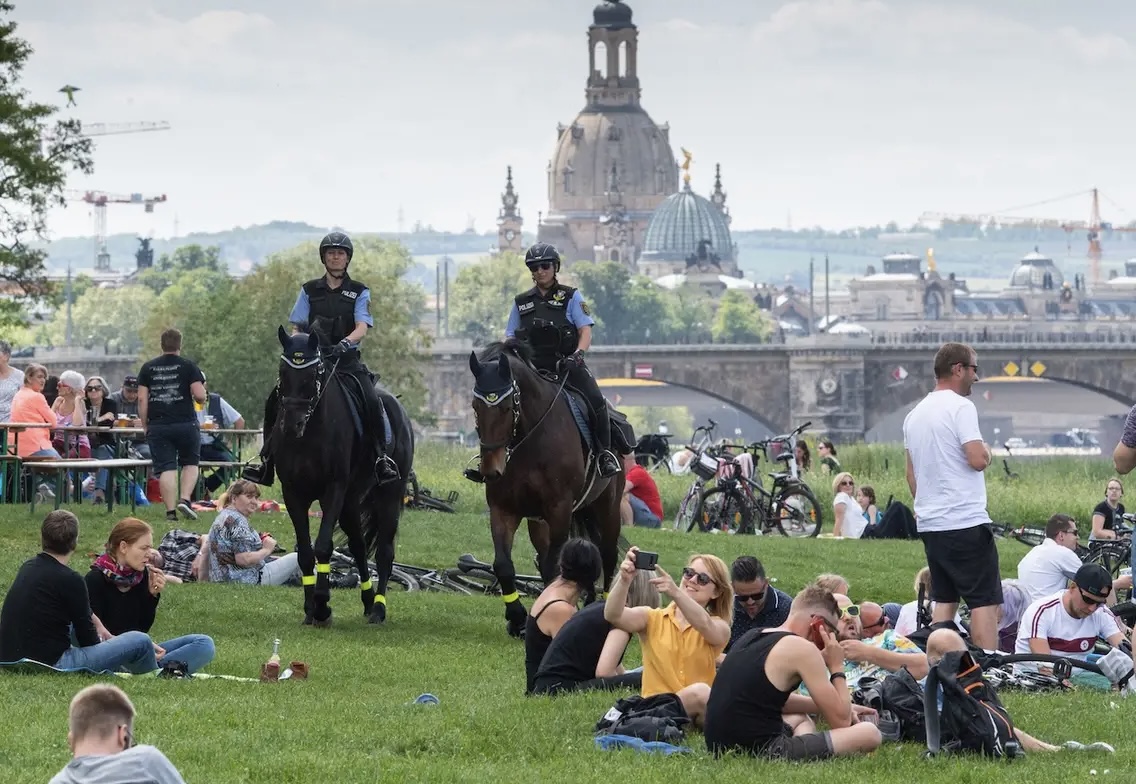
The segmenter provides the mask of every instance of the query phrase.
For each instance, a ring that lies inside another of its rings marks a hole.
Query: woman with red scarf
[[[166,580],[164,573],[149,563],[153,545],[152,529],[147,523],[136,518],[125,518],[114,526],[109,535],[105,553],[97,558],[85,578],[91,606],[100,638],[104,640],[128,631],[150,632]],[[183,664],[188,675],[200,670],[215,657],[214,641],[206,635],[191,634],[155,644],[155,652],[159,666],[164,669],[175,668],[177,663]]]

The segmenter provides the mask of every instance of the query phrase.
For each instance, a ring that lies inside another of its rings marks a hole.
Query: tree
[[[242,280],[233,281],[220,272],[185,272],[163,292],[144,330],[149,355],[157,354],[160,331],[173,325],[182,330],[186,356],[198,363],[207,375],[210,389],[221,393],[251,423],[262,422],[264,400],[277,380],[279,349],[277,327],[290,329],[288,318],[303,283],[321,274],[316,243],[310,242],[273,256]],[[425,305],[423,289],[400,279],[411,263],[408,252],[399,245],[376,238],[357,238],[349,274],[368,285],[371,293],[371,313],[376,325],[362,344],[363,359],[420,422],[431,420],[424,410],[425,390],[420,364],[421,350],[428,346],[429,338],[419,327]]]
[[[158,298],[150,289],[142,286],[126,286],[119,288],[103,289],[93,288],[77,298],[72,304],[72,330],[74,341],[81,345],[108,349],[111,353],[137,354],[143,346],[141,335],[147,319]],[[63,344],[66,331],[66,309],[57,310],[48,328],[49,339],[54,344]]]
[[[508,317],[515,296],[532,287],[531,277],[518,254],[504,253],[461,268],[449,288],[449,324],[452,332],[470,339],[478,346],[503,338]]]
[[[216,246],[203,247],[197,244],[176,248],[172,254],[163,254],[153,267],[142,270],[136,277],[137,282],[152,289],[156,294],[160,294],[182,274],[193,272],[220,273],[227,276],[227,268],[220,258],[220,248]]]
[[[590,262],[583,261],[572,264],[571,275],[590,307],[593,317],[601,327],[604,342],[614,344],[626,342],[625,333],[637,324],[627,310],[627,299],[631,286],[631,276],[626,266],[616,262]]]
[[[53,289],[45,277],[45,250],[28,248],[29,241],[45,238],[47,212],[53,206],[65,206],[62,191],[69,173],[76,171],[87,174],[93,172],[92,141],[82,136],[79,120],[54,120],[58,107],[31,101],[26,90],[18,88],[23,70],[34,51],[26,41],[16,36],[16,25],[11,19],[13,3],[0,0],[0,279],[4,288],[0,302],[0,327],[26,324],[26,310],[50,298]]]
[[[711,327],[714,318],[706,292],[697,286],[685,285],[676,290],[673,294],[670,311],[673,328],[672,338],[675,342],[687,344],[709,342],[712,336]]]
[[[718,309],[713,322],[712,332],[714,340],[721,343],[751,343],[764,342],[772,331],[772,325],[764,312],[760,310],[749,294],[740,290],[734,289],[725,291],[719,302]]]

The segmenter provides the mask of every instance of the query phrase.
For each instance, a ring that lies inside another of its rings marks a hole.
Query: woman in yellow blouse
[[[605,620],[627,633],[639,633],[643,656],[642,697],[648,697],[662,693],[674,693],[680,698],[692,722],[699,727],[716,673],[716,661],[730,639],[733,608],[733,592],[726,564],[715,555],[699,554],[691,556],[678,585],[662,568],[656,567],[658,576],[650,581],[660,593],[672,598],[666,608],[625,607],[626,592],[636,571],[637,547],[630,547],[605,604]]]

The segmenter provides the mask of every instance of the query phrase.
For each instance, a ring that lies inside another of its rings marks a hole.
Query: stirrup
[[[261,465],[253,464],[246,465],[242,471],[241,478],[259,485],[270,486],[274,483],[274,472],[269,461],[265,460]]]
[[[620,474],[622,470],[618,460],[612,452],[608,449],[604,449],[599,454],[597,460],[601,477],[608,478]],[[605,470],[605,462],[607,465],[607,470]]]
[[[377,477],[381,483],[396,481],[401,478],[397,466],[391,457],[384,453],[376,460],[374,468]]]
[[[466,468],[463,472],[463,477],[472,482],[480,484],[484,484],[485,480],[479,470],[472,468]]]

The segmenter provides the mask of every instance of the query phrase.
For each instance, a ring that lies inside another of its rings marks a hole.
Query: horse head
[[[472,402],[481,455],[481,473],[488,480],[498,479],[503,475],[511,447],[515,441],[520,420],[520,394],[506,353],[502,351],[494,360],[481,361],[473,351],[469,359],[470,368],[475,380]]]
[[[282,349],[279,371],[279,397],[281,408],[281,426],[286,434],[296,438],[302,437],[326,385],[326,366],[320,351],[318,337],[314,334],[299,333],[290,335],[281,326],[277,332]]]

